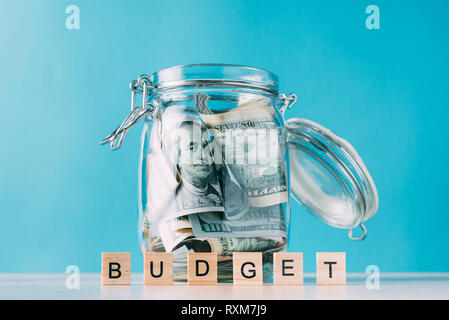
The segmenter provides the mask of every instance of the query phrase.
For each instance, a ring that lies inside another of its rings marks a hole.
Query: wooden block
[[[316,252],[316,261],[317,267],[316,278],[317,284],[322,285],[346,285],[346,266],[345,259],[346,255],[345,252]]]
[[[144,285],[173,285],[173,253],[157,252],[144,252]]]
[[[210,253],[188,253],[188,285],[217,285],[217,253]]]
[[[102,285],[131,285],[131,256],[130,252],[102,252]]]
[[[273,262],[273,279],[274,285],[303,285],[303,253],[296,253],[278,252],[273,254],[274,261]]]
[[[233,281],[234,285],[262,285],[263,283],[262,252],[233,252]]]

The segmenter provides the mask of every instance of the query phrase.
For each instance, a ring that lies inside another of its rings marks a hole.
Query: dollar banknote
[[[263,252],[267,250],[272,250],[275,248],[280,250],[285,246],[286,242],[285,238],[211,238],[207,240],[211,247],[211,251],[216,253],[220,256],[230,256],[234,252]]]
[[[265,99],[254,99],[226,112],[211,114],[206,113],[201,115],[202,119],[213,137],[218,150],[214,153],[220,157],[214,159],[219,166],[221,180],[227,181],[226,175],[232,173],[239,185],[245,192],[251,207],[262,207],[287,202],[287,186],[285,160],[283,152],[283,137],[275,119],[272,106]],[[226,166],[224,171],[221,167]],[[223,189],[227,185],[222,185]]]
[[[196,213],[216,211],[224,212],[224,201],[219,181],[217,169],[211,157],[210,138],[203,132],[207,130],[192,110],[175,106],[167,110],[161,118],[156,120],[150,133],[149,152],[147,156],[146,178],[147,184],[147,197],[146,212],[154,236],[161,236],[164,241],[168,239],[171,247],[173,237],[161,234],[161,230],[166,231],[167,223],[178,217]]]
[[[274,252],[282,250],[286,244],[286,238],[280,237],[265,237],[243,238],[199,238],[191,237],[180,242],[178,246],[173,249],[174,251],[179,250],[179,248],[185,247],[190,252],[213,252],[217,253],[219,261],[228,261],[232,260],[232,252]]]
[[[223,213],[217,212],[202,213],[190,215],[189,218],[194,233],[196,237],[203,238],[215,237],[216,238],[257,237],[286,237],[286,227],[281,204],[267,207],[251,207],[247,213],[238,220],[227,220]]]
[[[287,200],[286,172],[281,133],[278,128],[272,108],[265,100],[258,99],[249,101],[231,110],[215,114],[207,105],[210,98],[206,95],[195,95],[196,111],[182,106],[171,106],[158,118],[150,132],[149,153],[147,157],[147,196],[146,217],[148,221],[146,225],[150,246],[172,252],[184,247],[195,252],[216,252],[222,257],[238,251],[261,251],[276,250],[285,245],[286,228],[281,204]],[[155,243],[151,242],[153,238],[159,240]]]

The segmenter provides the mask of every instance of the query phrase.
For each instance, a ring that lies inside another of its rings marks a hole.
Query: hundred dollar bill
[[[215,162],[225,164],[226,170],[222,170],[223,166],[220,166],[219,175],[223,180],[231,172],[245,192],[251,206],[256,207],[264,207],[269,206],[287,201],[287,189],[285,159],[282,150],[283,138],[276,123],[274,114],[271,106],[265,99],[254,99],[226,112],[214,114],[201,114],[202,119],[213,137],[219,151],[215,153]]]
[[[211,238],[207,240],[211,247],[211,251],[216,253],[220,256],[228,256],[235,252],[263,252],[267,250],[272,250],[273,248],[277,248],[281,249],[285,246],[286,242],[285,238]]]
[[[223,199],[219,183],[216,169],[209,152],[208,146],[211,142],[206,139],[199,139],[195,136],[195,126],[201,126],[193,121],[182,121],[175,130],[174,152],[175,156],[174,163],[180,179],[180,184],[175,191],[175,199],[177,206],[176,215],[212,211],[224,211],[223,204]]]
[[[259,208],[251,207],[248,212],[237,220],[229,220],[225,219],[224,214],[219,212],[213,212],[190,215],[189,218],[195,236],[200,238],[204,237],[225,238],[248,237],[286,237],[286,227],[281,204],[272,206]]]
[[[161,118],[156,119],[150,134],[149,150],[151,151],[147,156],[147,214],[155,236],[159,235],[164,239],[169,239],[168,235],[159,234],[167,226],[159,226],[170,219],[196,213],[216,211],[224,212],[223,196],[221,191],[217,169],[212,159],[210,141],[205,133],[206,128],[190,109],[180,106],[172,106],[165,111]]]
[[[218,174],[221,188],[224,199],[224,210],[226,219],[231,220],[235,220],[246,214],[249,209],[249,201],[246,192],[237,179],[236,179],[228,165],[219,161],[218,166]],[[208,107],[207,102],[210,97],[207,95],[201,94],[196,94],[194,98],[196,109],[202,115],[212,115],[215,113]],[[215,152],[214,156],[214,160],[224,158],[221,154],[221,148],[215,143],[213,146]],[[210,136],[213,136],[212,132]],[[213,137],[214,141],[215,137]]]
[[[272,252],[278,251],[284,248],[286,244],[286,238],[282,237],[266,237],[244,238],[199,238],[191,237],[183,240],[172,250],[175,251],[182,247],[186,247],[191,252],[216,252],[220,261],[228,261],[233,252]]]

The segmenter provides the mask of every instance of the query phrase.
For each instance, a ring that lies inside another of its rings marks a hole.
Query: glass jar
[[[348,229],[350,238],[360,240],[366,236],[366,229],[362,223],[377,213],[378,197],[374,183],[361,159],[349,143],[323,127],[311,121],[297,118],[285,120],[284,114],[297,100],[296,95],[279,94],[277,76],[265,70],[245,66],[214,64],[199,64],[166,68],[149,76],[143,75],[131,83],[131,112],[122,124],[101,143],[111,143],[111,149],[119,149],[129,128],[141,119],[145,120],[143,128],[139,166],[139,226],[142,251],[173,252],[175,280],[186,281],[187,272],[187,252],[216,252],[218,256],[218,278],[220,282],[232,280],[232,252],[263,252],[264,281],[271,280],[273,253],[285,251],[291,234],[290,213],[291,198],[295,199],[320,219],[334,227]],[[358,238],[352,237],[352,229],[360,225],[364,234]],[[137,94],[142,96],[141,105],[136,107]]]

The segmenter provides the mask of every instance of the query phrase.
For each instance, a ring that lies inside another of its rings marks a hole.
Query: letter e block
[[[144,252],[144,285],[173,285],[173,257],[172,253],[158,252]]]
[[[102,285],[131,285],[131,252],[102,252]]]
[[[274,285],[303,285],[303,253],[296,253],[278,252],[273,254],[274,261],[273,264],[273,279]]]
[[[234,285],[262,285],[263,283],[262,252],[233,252],[233,281]]]
[[[205,253],[188,253],[188,285],[213,285],[217,284],[217,254],[212,252],[208,253],[204,252]]]
[[[345,252],[316,252],[316,262],[317,266],[316,277],[317,284],[322,285],[346,285],[346,256]]]

